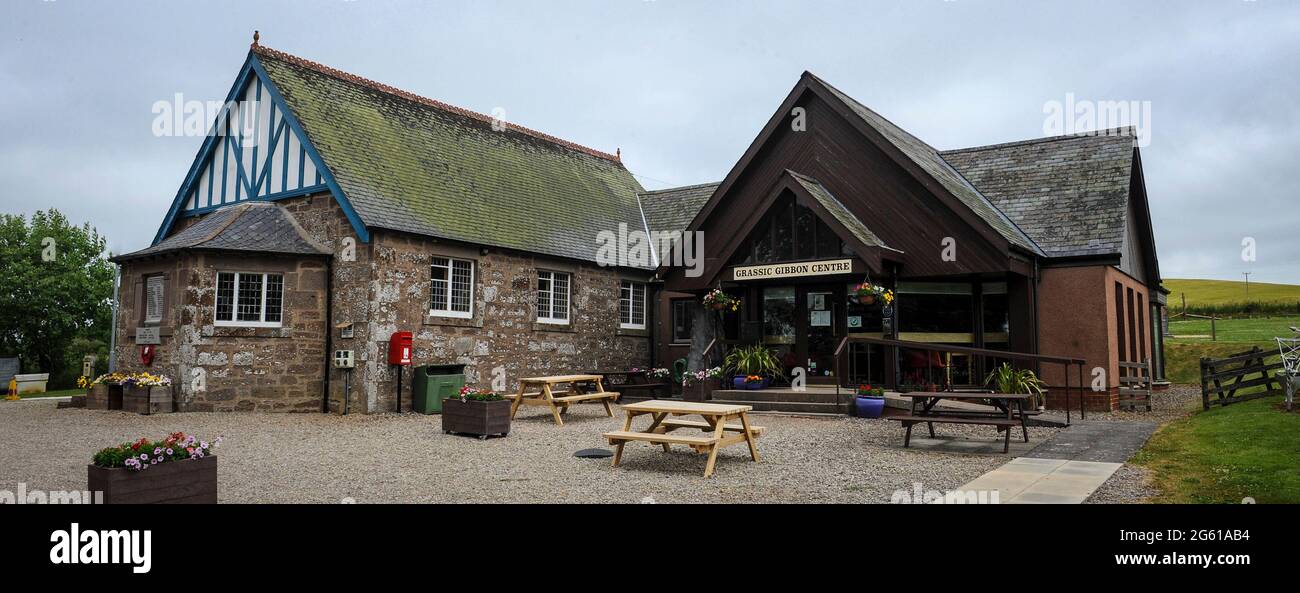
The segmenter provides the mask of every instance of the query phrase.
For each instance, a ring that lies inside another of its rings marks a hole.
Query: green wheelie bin
[[[427,414],[441,413],[443,399],[459,396],[459,392],[465,383],[464,364],[420,365],[415,368],[412,389],[413,410],[420,413]]]

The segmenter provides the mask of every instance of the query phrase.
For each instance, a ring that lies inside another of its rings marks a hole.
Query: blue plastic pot
[[[770,384],[770,378],[764,377],[762,381],[755,383],[749,383],[745,380],[745,376],[742,375],[733,377],[733,387],[736,389],[744,389],[755,390],[767,388]]]
[[[881,397],[873,397],[857,396],[854,398],[855,416],[867,418],[879,418],[881,415],[885,406],[885,398]]]

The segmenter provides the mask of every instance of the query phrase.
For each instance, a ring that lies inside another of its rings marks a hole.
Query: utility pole
[[[1249,301],[1249,276],[1251,272],[1242,272],[1245,277],[1245,286],[1246,300]]]

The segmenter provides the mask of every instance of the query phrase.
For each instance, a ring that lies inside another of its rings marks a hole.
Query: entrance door
[[[833,384],[838,379],[834,375],[834,352],[842,335],[844,308],[844,294],[842,285],[809,285],[799,287],[799,308],[801,312],[798,325],[798,353],[800,362],[806,370],[809,384]]]

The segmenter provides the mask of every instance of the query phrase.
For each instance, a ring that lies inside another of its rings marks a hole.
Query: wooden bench
[[[1009,445],[1011,429],[1017,425],[1021,425],[1021,421],[1005,418],[920,415],[922,416],[905,415],[901,416],[889,416],[884,418],[889,420],[900,421],[906,429],[904,444],[905,449],[910,446],[910,438],[913,426],[918,423],[926,423],[930,425],[931,436],[934,437],[932,423],[951,424],[986,425],[997,427],[998,433],[1004,433],[1004,454],[1009,452]]]
[[[756,462],[760,459],[754,442],[763,429],[749,424],[747,413],[751,410],[750,406],[655,400],[626,404],[622,407],[627,416],[622,430],[602,433],[610,444],[617,446],[612,464],[617,468],[621,460],[625,444],[629,442],[643,442],[660,445],[666,453],[674,443],[689,446],[697,452],[708,454],[704,472],[706,478],[713,474],[719,449],[734,444],[747,444],[752,460]],[[651,424],[640,432],[632,430],[633,419],[643,414],[651,417]],[[703,430],[704,435],[686,436],[668,433],[682,428]],[[703,421],[682,420],[679,416],[701,416]],[[731,420],[739,420],[739,424],[730,424]]]
[[[706,431],[714,429],[707,422],[672,418],[661,420],[660,425],[666,432],[680,428],[692,428]],[[743,426],[735,424],[726,424],[723,431],[732,432],[740,432],[744,430]],[[761,436],[766,429],[761,426],[750,426],[750,432],[755,436]]]
[[[604,391],[602,376],[597,375],[562,375],[558,376],[520,378],[518,393],[504,397],[512,401],[511,418],[515,416],[522,405],[541,406],[549,408],[557,425],[563,426],[562,414],[566,413],[570,405],[587,401],[599,401],[603,406],[608,416],[613,417],[613,411],[610,404],[618,400],[620,392]],[[593,384],[596,390],[587,392],[581,384]],[[567,384],[570,388],[562,390],[552,389],[555,385]]]
[[[660,432],[651,433],[632,431],[611,431],[603,434],[612,446],[630,441],[640,441],[658,444],[677,444],[688,445],[698,450],[712,445],[718,441],[711,436],[695,436],[673,435]]]

